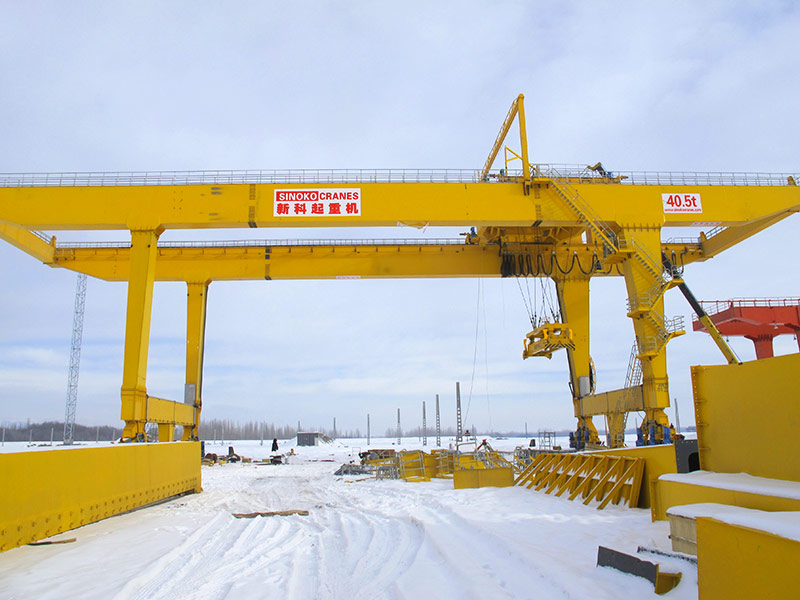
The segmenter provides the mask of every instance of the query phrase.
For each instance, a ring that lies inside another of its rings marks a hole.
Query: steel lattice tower
[[[426,411],[426,405],[424,400],[422,403],[422,437],[423,435],[422,444],[423,446],[427,446],[427,434]]]
[[[76,411],[82,337],[84,319],[87,278],[86,274],[80,273],[77,278],[70,360],[63,441],[64,445],[71,445],[73,441],[74,428]]]
[[[463,430],[462,419],[461,403],[460,388],[460,382],[456,382],[456,403],[457,423],[456,438],[456,442],[462,441],[462,434]]]
[[[400,415],[400,408],[398,408],[397,411],[397,440],[398,446],[401,445],[402,432],[401,428]]]
[[[436,444],[437,448],[441,448],[441,438],[440,415],[439,400],[439,396],[437,393],[436,398]]]

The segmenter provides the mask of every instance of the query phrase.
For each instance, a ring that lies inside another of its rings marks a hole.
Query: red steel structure
[[[721,333],[725,336],[742,336],[753,341],[757,359],[773,357],[773,337],[784,334],[795,334],[800,350],[800,298],[773,298],[751,299],[742,298],[723,301],[702,301],[701,304]],[[707,331],[695,315],[693,322],[693,331]]]

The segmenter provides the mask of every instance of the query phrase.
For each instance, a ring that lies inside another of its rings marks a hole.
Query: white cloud
[[[535,161],[578,163],[601,160],[611,169],[797,171],[799,127],[796,114],[799,10],[792,3],[647,3],[509,2],[380,3],[358,2],[220,3],[28,3],[5,9],[0,28],[0,119],[4,142],[0,152],[2,171],[271,168],[480,167],[513,97],[525,92],[531,153]],[[408,428],[439,392],[451,423],[454,381],[466,389],[472,376],[477,286],[473,280],[407,281],[214,283],[210,290],[205,378],[206,416],[324,424],[338,415],[340,428],[362,427],[366,411],[372,411],[375,432],[392,426],[398,405]],[[7,245],[0,245],[0,371],[0,419],[57,418],[62,414],[72,320],[74,274],[41,266]],[[485,281],[487,342],[481,324],[471,414],[479,428],[506,428],[570,427],[573,420],[564,355],[549,360],[520,360],[527,319],[516,281]],[[797,295],[796,234],[795,216],[714,259],[687,269],[687,280],[699,298]],[[126,285],[91,281],[87,301],[78,420],[113,423],[118,418]],[[157,284],[147,387],[158,396],[182,398],[185,315],[183,284]],[[622,386],[632,337],[621,279],[592,284],[592,349],[602,390]],[[721,360],[705,335],[690,333],[669,344],[671,391],[682,403],[684,424],[691,419],[688,365]],[[458,234],[404,229],[388,231],[304,231],[166,232],[163,239],[279,237],[414,237]],[[127,239],[123,232],[62,233],[60,239]],[[667,297],[667,313],[690,315],[683,301],[674,290]],[[776,344],[777,352],[797,351],[787,337]],[[733,341],[744,357],[752,352],[748,341]]]

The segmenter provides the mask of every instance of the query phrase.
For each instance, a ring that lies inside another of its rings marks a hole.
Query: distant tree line
[[[199,434],[201,440],[254,440],[278,438],[282,440],[296,437],[298,430],[296,426],[277,426],[272,423],[254,421],[242,422],[226,419],[213,419],[201,422]],[[56,442],[63,442],[64,422],[48,421],[41,423],[19,422],[0,425],[5,440],[10,442],[29,441],[37,443],[49,442],[52,438]],[[121,438],[122,428],[107,426],[89,426],[74,424],[73,438],[75,442],[98,441],[115,441]],[[360,438],[367,436],[360,429],[348,430],[337,430],[315,427],[301,427],[301,431],[312,431],[321,433],[335,439]],[[486,436],[525,437],[525,431],[487,432],[464,427],[473,435]],[[402,437],[423,437],[422,427],[415,427],[407,430],[401,430]],[[454,437],[456,432],[454,427],[445,427],[440,430],[443,437]],[[397,438],[397,427],[385,429],[385,438]],[[148,435],[152,438],[156,438],[157,424],[148,424]],[[435,427],[428,426],[427,437],[436,436]],[[569,429],[554,432],[559,436],[569,436]],[[528,437],[534,438],[538,437],[538,430],[526,433]],[[690,426],[681,429],[687,432],[694,432],[697,428]],[[634,434],[636,429],[629,429],[625,433]],[[175,437],[180,440],[180,427]],[[606,434],[601,431],[601,436]]]
[[[272,423],[255,421],[241,422],[228,419],[212,419],[207,421],[202,421],[199,430],[199,436],[201,440],[255,440],[276,438],[281,439],[288,439],[296,437],[298,430],[296,426],[277,426]],[[350,430],[336,430],[318,427],[305,427],[301,426],[300,431],[318,432],[333,438],[357,438],[362,437],[360,429]]]
[[[63,443],[64,431],[64,422],[49,421],[41,423],[12,423],[2,425],[2,432],[0,436],[4,436],[4,440],[10,442],[17,442],[21,441],[39,443],[50,442],[51,438],[56,442]],[[119,440],[123,429],[109,426],[88,426],[75,424],[73,430],[73,441],[104,441]]]

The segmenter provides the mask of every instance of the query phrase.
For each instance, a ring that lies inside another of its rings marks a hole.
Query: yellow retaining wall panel
[[[712,518],[697,518],[698,540],[698,577],[699,597],[704,600],[730,600],[734,598],[788,598],[797,597],[798,591],[795,576],[800,560],[800,542],[758,530],[722,522]]]
[[[800,430],[800,354],[791,354],[732,365],[691,367],[701,468],[708,471],[731,473],[745,472],[755,476],[787,480],[800,481],[800,453],[787,451]]]
[[[659,477],[663,474],[677,472],[677,466],[674,445],[665,445],[647,446],[632,448],[624,448],[594,452],[591,454],[605,454],[635,458],[645,458],[645,464],[638,504],[639,508],[653,508],[653,490]]]
[[[513,485],[514,478],[513,469],[509,467],[502,468],[482,469],[456,469],[454,472],[454,489],[476,488],[489,486],[496,487],[505,487]]]
[[[707,486],[664,480],[659,480],[657,484],[657,497],[651,509],[653,516],[653,520],[667,520],[666,510],[674,506],[703,503],[714,503],[773,512],[782,511],[800,511],[800,499],[783,497],[766,493],[760,494]]]
[[[429,478],[436,477],[438,476],[437,461],[436,457],[430,454],[424,454],[423,458],[425,467],[426,476]]]
[[[455,462],[456,464],[455,468],[464,470],[481,469],[485,469],[484,463],[476,458],[473,453],[464,453],[462,454],[456,454]]]
[[[49,451],[0,454],[0,552],[182,493],[201,491],[200,445],[197,441],[153,444],[129,444],[110,447],[65,449]]]

